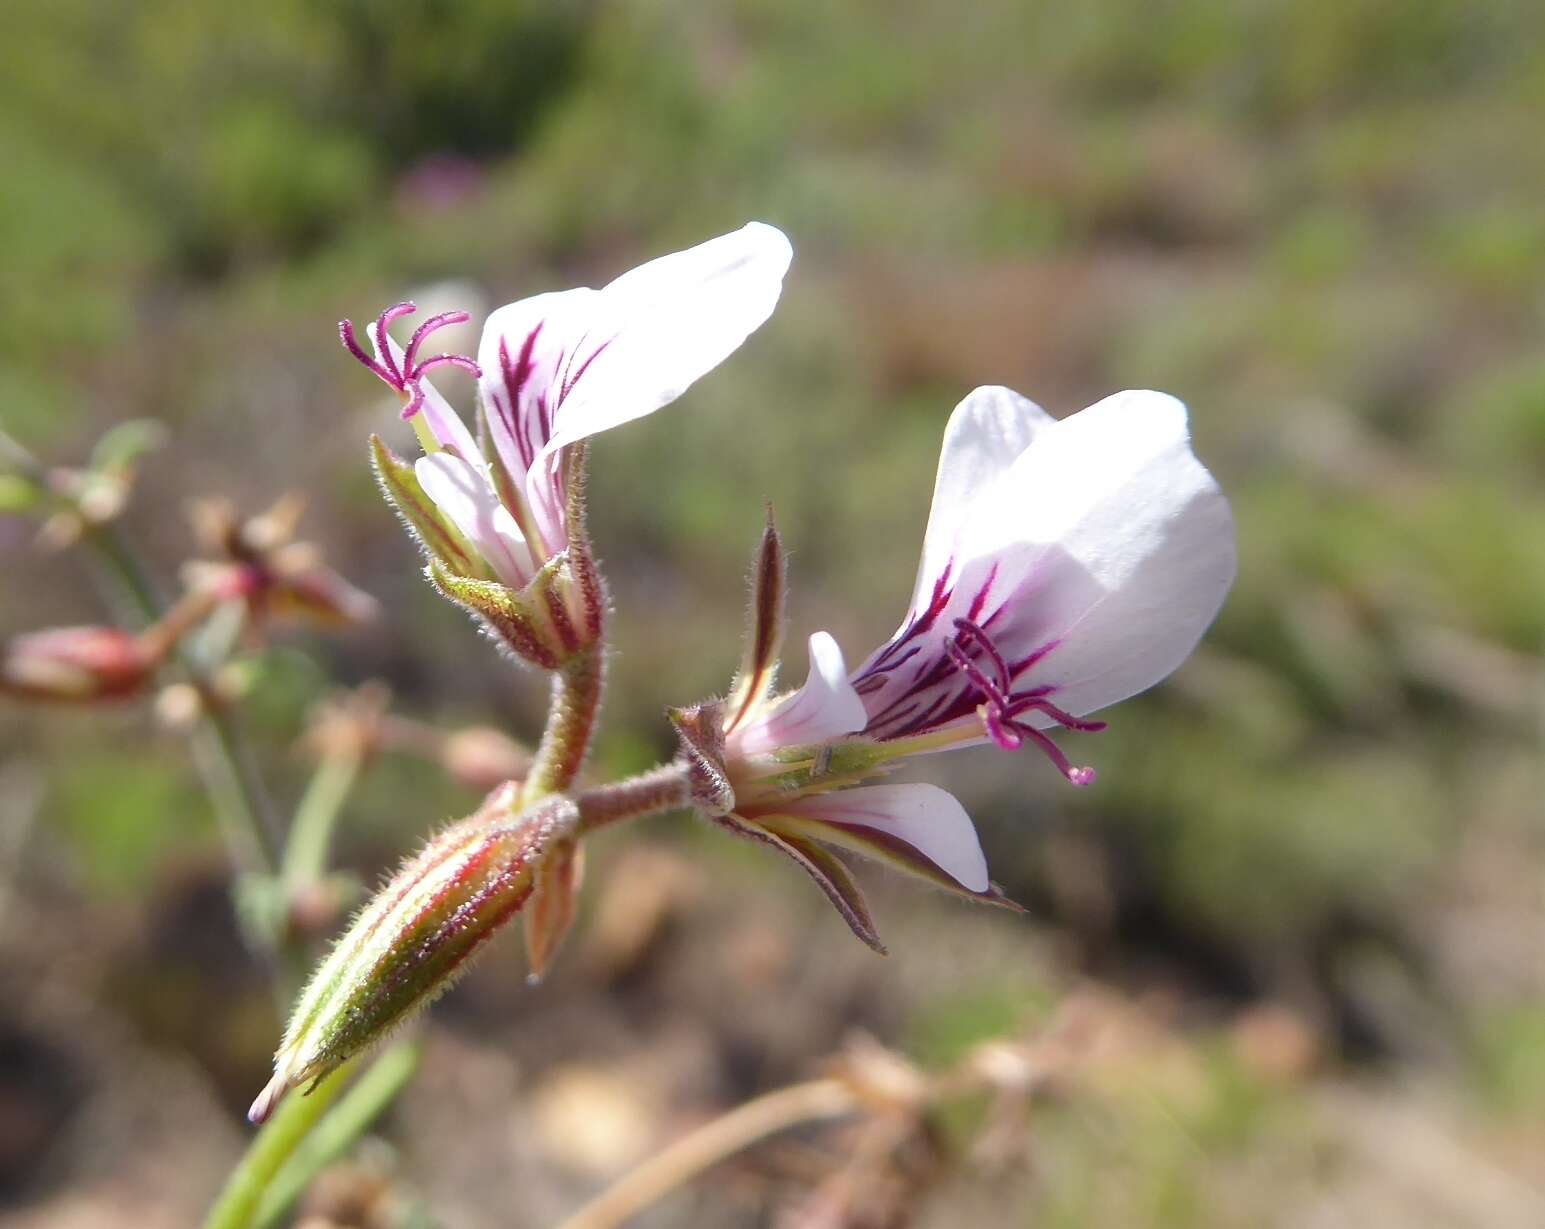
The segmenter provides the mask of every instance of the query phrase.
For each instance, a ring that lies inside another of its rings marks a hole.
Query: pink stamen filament
[[[445,353],[419,360],[418,353],[425,340],[441,328],[466,322],[470,317],[467,312],[456,311],[440,313],[425,320],[414,332],[404,351],[401,366],[392,355],[386,330],[396,320],[418,310],[412,302],[402,302],[389,307],[378,316],[371,327],[378,353],[375,357],[367,354],[358,342],[352,322],[344,319],[339,325],[340,340],[352,356],[386,384],[404,397],[403,419],[410,419],[422,408],[425,398],[422,381],[427,372],[441,366],[455,366],[478,378],[482,377],[479,365],[469,356]]]
[[[1096,774],[1093,768],[1072,765],[1065,754],[1048,735],[1019,718],[1026,713],[1039,711],[1064,728],[1086,732],[1097,732],[1106,728],[1106,722],[1079,719],[1049,701],[1050,688],[1042,687],[1017,695],[1012,694],[1012,673],[1001,654],[981,627],[965,619],[956,619],[957,637],[944,646],[950,661],[983,696],[984,702],[978,709],[987,733],[998,746],[1006,750],[1018,750],[1028,739],[1040,748],[1070,783],[1082,787],[1093,783]],[[991,664],[996,678],[991,678],[967,652],[968,645],[978,648]]]

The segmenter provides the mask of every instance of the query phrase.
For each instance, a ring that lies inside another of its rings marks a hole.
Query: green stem
[[[597,719],[604,686],[604,648],[598,644],[574,655],[554,673],[548,720],[521,797],[522,804],[533,802],[548,794],[565,792],[573,784],[583,764]]]
[[[384,1052],[301,1142],[271,1180],[258,1205],[252,1229],[273,1229],[321,1170],[344,1155],[407,1085],[418,1065],[420,1054],[418,1045],[403,1044]]]
[[[205,1220],[203,1229],[251,1229],[262,1198],[275,1176],[301,1145],[310,1131],[342,1091],[357,1060],[351,1060],[319,1082],[307,1095],[291,1097],[279,1107],[271,1121],[260,1130],[228,1180],[217,1201]]]
[[[323,755],[296,810],[284,852],[280,876],[285,897],[290,898],[321,878],[326,870],[328,852],[337,820],[362,768],[362,758],[356,749],[344,749]]]

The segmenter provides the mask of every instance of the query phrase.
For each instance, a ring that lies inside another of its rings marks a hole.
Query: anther
[[[1020,718],[1025,713],[1040,712],[1064,728],[1085,732],[1097,732],[1105,728],[1104,722],[1079,719],[1049,701],[1050,687],[1040,687],[1015,695],[1013,691],[1013,672],[989,636],[980,626],[967,619],[956,619],[957,636],[943,646],[951,662],[984,698],[978,710],[988,736],[1003,750],[1018,750],[1028,741],[1040,748],[1069,782],[1081,788],[1094,782],[1096,774],[1093,768],[1073,765],[1051,737]],[[978,650],[991,668],[991,676],[970,654],[972,648]]]
[[[401,362],[393,355],[387,330],[394,321],[417,311],[416,304],[403,302],[389,307],[378,316],[370,328],[378,354],[370,356],[358,342],[352,322],[344,319],[339,325],[339,334],[343,345],[357,360],[403,398],[402,418],[411,419],[424,404],[425,395],[422,382],[427,372],[440,366],[456,366],[477,378],[481,378],[481,368],[473,359],[464,355],[442,353],[420,360],[418,354],[426,339],[441,328],[464,323],[471,318],[466,312],[456,311],[440,313],[428,318],[416,328],[402,354]]]

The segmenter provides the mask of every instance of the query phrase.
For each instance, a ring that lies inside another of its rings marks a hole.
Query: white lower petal
[[[739,727],[730,738],[737,753],[749,755],[784,747],[808,745],[835,740],[863,729],[867,719],[863,702],[850,684],[843,654],[835,639],[823,630],[809,638],[810,671],[805,686]]]
[[[417,459],[414,472],[426,494],[471,544],[480,552],[502,582],[514,588],[523,588],[537,570],[531,553],[517,523],[500,501],[485,472],[478,467],[442,451]]]
[[[897,784],[860,787],[801,799],[779,808],[779,812],[815,821],[838,830],[848,829],[860,840],[875,833],[909,846],[970,892],[987,892],[990,886],[986,862],[973,823],[957,799],[942,788],[927,784]]]

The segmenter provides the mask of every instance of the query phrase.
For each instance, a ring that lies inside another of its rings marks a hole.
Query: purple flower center
[[[989,735],[998,746],[1006,750],[1018,750],[1028,740],[1040,748],[1072,784],[1085,787],[1095,780],[1094,768],[1074,766],[1052,739],[1023,719],[1028,713],[1042,713],[1064,728],[1085,732],[1097,732],[1107,728],[1104,722],[1079,719],[1050,701],[1054,688],[1046,684],[1016,692],[1013,685],[1013,672],[985,630],[971,619],[955,618],[956,636],[943,644],[950,661],[982,697],[980,710]]]
[[[358,343],[352,321],[345,319],[339,323],[339,334],[343,345],[359,362],[406,400],[400,417],[410,420],[423,406],[425,396],[422,384],[424,375],[434,368],[447,365],[459,367],[477,378],[481,378],[481,368],[468,356],[446,353],[420,358],[419,352],[426,339],[438,329],[467,322],[470,314],[460,311],[439,313],[426,319],[416,328],[403,352],[400,363],[393,355],[389,344],[387,330],[394,321],[418,310],[411,301],[390,306],[378,316],[371,329],[379,357],[372,357]]]

